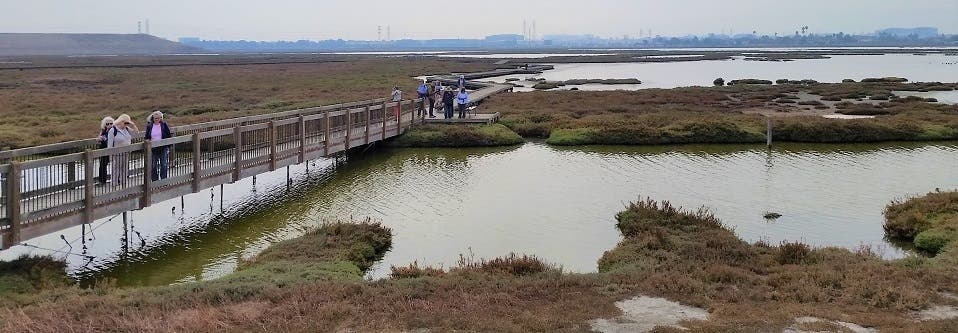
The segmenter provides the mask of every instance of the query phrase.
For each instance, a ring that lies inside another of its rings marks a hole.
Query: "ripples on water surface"
[[[488,258],[515,252],[533,254],[575,272],[595,271],[597,259],[621,239],[614,227],[614,215],[630,201],[646,196],[694,209],[704,204],[747,241],[799,240],[819,246],[858,247],[861,243],[874,245],[887,257],[898,257],[904,253],[882,240],[882,208],[891,200],[940,188],[958,188],[958,146],[952,144],[840,145],[783,145],[770,153],[758,146],[602,147],[556,148],[534,142],[518,147],[494,149],[403,149],[374,151],[333,169],[328,161],[316,161],[307,175],[303,167],[292,168],[292,187],[286,187],[285,170],[259,176],[255,187],[251,178],[226,187],[222,213],[218,188],[186,197],[184,212],[176,199],[132,214],[135,233],[131,236],[131,254],[120,256],[122,225],[117,219],[97,229],[89,251],[98,258],[84,269],[82,258],[70,257],[71,268],[94,277],[114,276],[122,284],[161,284],[212,278],[231,272],[239,259],[253,255],[275,241],[294,237],[323,221],[357,219],[368,217],[381,221],[394,231],[394,249],[369,273],[376,278],[388,275],[389,266],[413,262],[448,266],[455,263],[460,253]],[[64,244],[57,234],[32,243],[56,249]],[[766,222],[762,216],[767,210],[784,214],[778,221]],[[79,228],[68,231],[68,240],[79,236]],[[24,251],[2,253],[6,260]]]

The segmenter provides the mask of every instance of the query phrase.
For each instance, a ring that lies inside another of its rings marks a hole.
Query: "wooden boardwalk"
[[[382,141],[400,135],[413,126],[427,121],[415,116],[420,100],[408,100],[397,103],[378,99],[175,127],[176,137],[152,142],[138,142],[125,147],[94,149],[96,141],[91,139],[0,152],[0,176],[0,249],[6,249],[23,241],[124,212],[143,208],[167,200],[284,167]],[[129,160],[127,167],[129,176],[117,184],[97,185],[95,177],[102,156],[126,156]],[[153,181],[148,172],[152,169],[152,153],[162,147],[170,151],[168,178]],[[496,93],[510,90],[512,86],[469,82],[470,87],[478,89],[471,94],[472,102],[478,102]]]

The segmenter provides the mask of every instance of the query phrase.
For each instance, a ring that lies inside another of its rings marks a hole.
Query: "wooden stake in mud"
[[[771,117],[767,117],[767,146],[770,148],[772,145],[772,122]]]

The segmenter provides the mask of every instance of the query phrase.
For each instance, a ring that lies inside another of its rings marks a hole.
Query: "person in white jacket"
[[[133,137],[139,132],[138,128],[132,121],[129,115],[124,114],[115,119],[113,128],[108,131],[107,136],[107,148],[123,147],[132,144]],[[113,186],[126,186],[129,175],[129,152],[111,154],[110,163],[112,167],[112,182]]]

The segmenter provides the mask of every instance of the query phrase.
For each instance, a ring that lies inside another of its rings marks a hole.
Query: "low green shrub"
[[[935,254],[939,253],[948,243],[958,240],[958,233],[951,231],[939,229],[931,229],[918,233],[914,238],[914,244],[916,248]]]
[[[503,146],[519,144],[523,142],[522,137],[504,125],[498,124],[474,125],[461,125],[443,124],[441,125],[428,125],[416,126],[401,136],[390,142],[390,145],[400,147],[470,147],[493,146]]]

